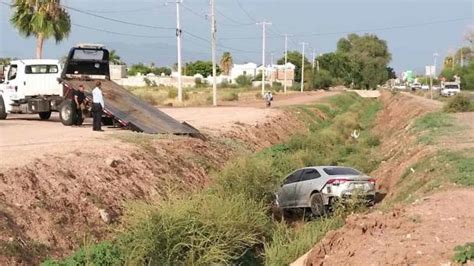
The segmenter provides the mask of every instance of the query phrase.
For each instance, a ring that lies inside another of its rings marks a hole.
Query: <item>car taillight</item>
[[[373,185],[375,186],[376,182],[377,181],[373,178],[370,178],[368,181]]]
[[[340,178],[336,179],[332,179],[328,180],[326,184],[330,185],[334,185],[337,186],[343,183],[347,182],[352,181],[351,179],[343,178]]]

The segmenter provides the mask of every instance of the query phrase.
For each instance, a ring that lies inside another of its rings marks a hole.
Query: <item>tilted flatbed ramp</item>
[[[137,131],[153,134],[161,133],[180,134],[199,134],[198,130],[186,123],[181,123],[155,107],[143,101],[124,88],[112,81],[103,79],[97,80],[64,79],[63,82],[67,87],[78,88],[81,83],[84,87],[86,92],[90,94],[95,86],[96,80],[102,83],[101,89],[103,93],[105,106],[104,111],[106,114],[111,115],[123,125]]]

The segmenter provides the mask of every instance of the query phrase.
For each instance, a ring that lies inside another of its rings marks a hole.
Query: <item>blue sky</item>
[[[338,40],[354,30],[358,33],[373,33],[386,40],[393,57],[391,64],[398,71],[412,69],[420,73],[424,70],[424,66],[433,62],[433,52],[438,52],[440,56],[439,62],[449,52],[454,50],[464,44],[463,37],[469,26],[474,25],[474,1],[464,0],[365,0],[359,1],[337,0],[216,0],[219,55],[225,50],[230,50],[236,62],[261,62],[261,27],[255,25],[255,21],[266,20],[273,22],[268,31],[267,48],[267,62],[270,62],[270,53],[274,52],[275,60],[283,55],[284,41],[280,34],[286,33],[290,34],[289,50],[301,50],[299,43],[303,41],[311,44],[306,52],[326,53],[334,50]],[[105,20],[70,10],[73,24],[72,31],[68,39],[59,44],[49,40],[45,45],[44,58],[58,58],[66,54],[71,45],[82,42],[102,43],[118,52],[127,63],[148,63],[153,62],[157,65],[171,65],[176,62],[176,42],[174,29],[154,29],[121,24]],[[63,0],[62,4],[106,17],[137,23],[167,28],[174,28],[176,23],[176,11],[174,3],[165,4],[165,0]],[[183,47],[183,61],[190,61],[198,59],[210,60],[210,44],[205,39],[210,39],[210,22],[204,17],[210,13],[209,0],[184,0],[181,11],[184,34]],[[11,12],[8,6],[0,4],[0,57],[13,57],[28,58],[34,56],[35,40],[22,38],[8,22]],[[147,36],[149,37],[135,37],[112,34],[84,28],[89,27],[121,33]]]

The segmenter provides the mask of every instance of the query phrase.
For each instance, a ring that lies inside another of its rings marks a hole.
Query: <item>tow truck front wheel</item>
[[[61,119],[62,124],[68,126],[73,125],[74,118],[73,105],[71,100],[65,100],[61,105],[59,112],[60,116],[60,121]]]
[[[48,112],[40,112],[39,115],[40,119],[43,120],[48,120],[51,116],[51,111],[46,111]]]
[[[2,120],[6,119],[7,116],[5,103],[3,99],[2,95],[0,95],[0,120]]]

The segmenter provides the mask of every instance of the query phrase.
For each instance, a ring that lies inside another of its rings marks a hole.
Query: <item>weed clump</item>
[[[470,242],[472,243],[467,243],[464,245],[460,245],[455,247],[454,251],[455,253],[453,259],[455,262],[463,264],[467,263],[469,261],[474,259],[474,242]]]
[[[468,97],[464,94],[458,94],[448,100],[443,109],[446,112],[450,113],[463,112],[467,112],[472,110],[473,109],[473,105]]]

